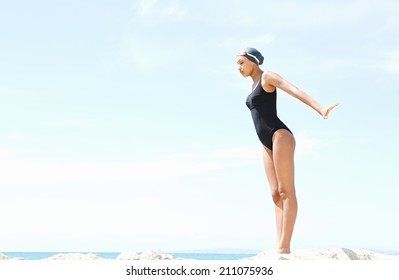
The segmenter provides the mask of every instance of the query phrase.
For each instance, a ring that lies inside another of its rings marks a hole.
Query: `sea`
[[[17,258],[21,258],[25,260],[38,260],[45,259],[58,254],[66,254],[77,253],[86,254],[90,253],[95,254],[99,256],[104,259],[116,259],[120,252],[1,252],[5,255],[11,259]],[[170,254],[178,258],[197,260],[237,260],[252,257],[257,254],[240,254],[236,253],[232,254],[222,253],[176,253],[162,252],[162,254]],[[142,254],[139,251],[138,254]]]

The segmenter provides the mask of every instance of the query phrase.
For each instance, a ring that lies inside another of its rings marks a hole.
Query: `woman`
[[[263,146],[263,160],[265,170],[271,190],[272,198],[275,205],[275,210],[277,233],[277,252],[281,254],[290,254],[290,245],[297,214],[297,201],[294,182],[294,160],[295,140],[293,135],[286,125],[277,117],[276,106],[276,98],[277,88],[282,90],[295,97],[315,110],[326,120],[332,109],[339,105],[337,102],[329,107],[323,107],[307,94],[287,81],[277,74],[269,71],[262,71],[259,66],[263,63],[263,56],[259,51],[253,48],[248,48],[239,53],[236,60],[239,72],[245,77],[251,77],[253,81],[252,92],[247,98],[246,103],[251,112],[257,134]]]

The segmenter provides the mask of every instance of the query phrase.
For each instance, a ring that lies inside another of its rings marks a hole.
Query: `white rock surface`
[[[116,259],[119,260],[139,260],[140,258],[140,257],[136,252],[132,251],[130,252],[122,252],[121,255],[120,253]]]
[[[139,259],[142,260],[171,260],[175,259],[173,255],[167,254],[161,254],[155,251],[146,251],[141,254]]]
[[[340,248],[330,248],[332,249],[312,250],[298,250],[294,251],[290,254],[279,254],[272,252],[262,252],[255,256],[250,258],[246,258],[246,260],[307,260],[387,260],[394,259],[399,260],[399,256],[393,256],[381,254],[365,250],[354,249]]]
[[[8,260],[9,258],[5,255],[1,253],[0,254],[0,260]]]
[[[172,260],[176,259],[173,255],[169,254],[161,254],[162,258],[162,260]]]
[[[84,254],[76,253],[72,253],[70,254],[58,254],[47,258],[44,260],[102,260],[104,259],[95,254]]]

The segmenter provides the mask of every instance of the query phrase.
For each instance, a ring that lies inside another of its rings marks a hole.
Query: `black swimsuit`
[[[273,146],[272,139],[274,132],[280,129],[285,129],[291,132],[285,124],[278,118],[277,114],[276,103],[277,95],[275,90],[271,93],[265,91],[261,85],[261,80],[251,94],[247,98],[246,103],[247,107],[251,110],[251,113],[257,134],[262,144],[271,150]]]

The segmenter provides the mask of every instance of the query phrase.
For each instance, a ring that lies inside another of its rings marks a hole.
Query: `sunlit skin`
[[[263,146],[262,152],[265,172],[270,186],[272,199],[275,205],[275,212],[277,235],[277,253],[283,254],[287,254],[291,253],[291,242],[298,209],[294,178],[294,162],[295,140],[294,136],[287,129],[279,129],[272,136],[273,150]],[[244,56],[237,56],[237,68],[243,77],[251,77],[253,81],[252,90],[260,82],[264,90],[271,93],[277,88],[285,92],[298,99],[315,110],[326,120],[333,109],[340,104],[338,102],[328,107],[324,107],[303,91],[284,79],[279,75],[270,71],[262,71],[258,65],[248,59]]]

